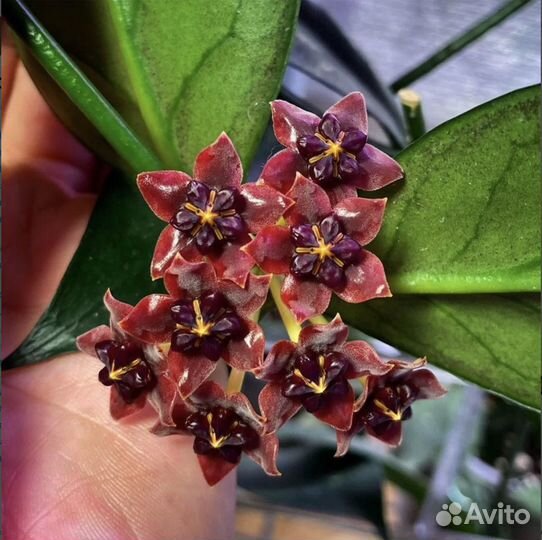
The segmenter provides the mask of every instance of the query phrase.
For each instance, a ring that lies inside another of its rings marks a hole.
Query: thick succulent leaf
[[[391,191],[382,230],[371,247],[383,260],[394,297],[355,306],[335,301],[329,313],[340,312],[346,322],[411,354],[421,356],[455,374],[530,407],[539,408],[540,340],[539,311],[540,270],[539,107],[539,89],[529,88],[510,94],[471,111],[431,132],[397,157],[407,173],[403,185]]]
[[[507,95],[475,109],[439,127],[420,139],[396,157],[405,170],[405,180],[395,184],[387,205],[383,227],[370,249],[384,261],[390,286],[394,294],[411,294],[531,292],[540,290],[540,161],[539,142],[540,92],[538,87],[530,87]]]
[[[196,0],[80,0],[76,2],[27,0],[28,5],[37,17],[121,115],[142,140],[159,155],[166,167],[190,170],[196,154],[225,130],[232,138],[246,164],[255,152],[269,116],[268,103],[278,92],[295,24],[299,2],[277,2],[273,0],[227,0],[209,3]],[[61,96],[55,82],[27,54],[23,56],[37,84],[61,118],[88,144],[111,160],[112,155],[96,132],[91,132],[72,103]]]

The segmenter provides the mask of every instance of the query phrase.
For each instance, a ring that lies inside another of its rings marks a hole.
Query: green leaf
[[[219,2],[203,2],[196,0],[81,0],[77,2],[28,0],[29,5],[39,19],[138,135],[160,156],[166,168],[191,169],[196,154],[225,130],[233,140],[245,164],[249,163],[257,148],[269,117],[269,103],[278,92],[292,37],[299,1],[279,2],[272,0],[223,0]],[[79,126],[80,115],[65,98],[58,95],[58,86],[26,57],[27,64],[39,87],[57,112],[81,138],[98,151],[112,158],[96,134],[89,133],[88,123]]]
[[[527,406],[539,409],[540,338],[539,315],[539,296],[529,292],[540,290],[539,89],[530,88],[512,93],[473,110],[432,131],[397,156],[406,171],[406,181],[391,193],[383,229],[371,247],[384,261],[394,297],[358,305],[335,302],[332,307],[354,326],[413,355],[428,357],[429,361],[457,375]]]

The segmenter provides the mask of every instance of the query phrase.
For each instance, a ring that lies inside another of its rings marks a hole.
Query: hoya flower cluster
[[[108,291],[104,300],[110,315],[110,325],[96,327],[78,338],[78,348],[103,362],[98,381],[111,388],[110,411],[117,420],[144,407],[148,400],[159,416],[152,430],[154,434],[191,436],[206,481],[213,486],[238,464],[244,452],[271,475],[279,474],[276,464],[278,449],[277,431],[302,408],[337,430],[337,456],[346,453],[351,437],[362,430],[392,446],[401,442],[401,422],[409,418],[414,400],[440,397],[445,391],[421,360],[411,363],[381,360],[368,342],[348,340],[348,328],[337,314],[327,325],[309,322],[326,311],[333,293],[350,304],[391,295],[381,261],[365,248],[379,233],[387,200],[358,198],[356,190],[376,190],[402,177],[402,170],[394,160],[367,143],[367,116],[363,95],[353,92],[333,106],[321,118],[283,101],[272,102],[273,122],[276,138],[286,148],[268,160],[257,183],[244,185],[241,160],[226,133],[197,155],[192,176],[178,170],[141,173],[136,182],[149,207],[166,225],[157,242],[151,265],[151,278],[163,280],[166,293],[147,296],[133,306],[120,302]],[[278,341],[265,356],[265,337],[256,319],[267,297],[272,280],[279,283],[281,311],[289,310],[300,329],[298,341]],[[231,367],[233,378],[247,372],[267,383],[259,395],[259,413],[240,390],[229,392],[209,379],[220,361]],[[362,392],[356,396],[354,380],[362,381]]]

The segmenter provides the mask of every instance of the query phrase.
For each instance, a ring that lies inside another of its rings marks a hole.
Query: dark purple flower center
[[[248,332],[243,320],[222,294],[218,292],[211,292],[192,300],[179,301],[171,307],[171,315],[178,328],[172,333],[171,344],[172,350],[190,354],[201,354],[213,361],[217,361],[222,355],[230,340],[236,340],[244,338]]]
[[[305,351],[305,353],[298,356],[291,365],[282,385],[282,393],[285,397],[300,400],[308,412],[313,412],[319,409],[335,397],[343,397],[348,391],[348,383],[345,373],[349,365],[348,360],[344,355],[336,352],[325,353],[314,351]]]
[[[385,423],[392,422],[400,422],[409,419],[412,414],[411,405],[415,401],[417,392],[407,384],[393,384],[386,386],[377,388],[372,392],[362,410],[363,419],[364,423],[374,428]]]
[[[239,242],[245,240],[248,233],[246,224],[241,214],[244,208],[244,199],[237,189],[224,189],[219,191],[211,188],[202,182],[191,181],[188,187],[187,200],[170,220],[170,225],[193,238],[198,249],[202,253],[207,254],[218,251],[222,248],[225,242]]]
[[[367,142],[367,135],[361,131],[356,129],[342,130],[339,120],[333,114],[329,113],[324,115],[314,135],[308,135],[298,138],[297,147],[300,154],[308,164],[309,176],[316,182],[325,186],[341,181],[348,181],[358,175],[360,169],[357,157]]]
[[[101,383],[107,386],[115,385],[126,403],[130,403],[134,401],[143,393],[152,389],[156,383],[156,379],[145,358],[142,349],[136,344],[129,342],[119,342],[112,340],[105,340],[96,344],[95,348],[98,358],[106,365],[99,373],[98,377]]]
[[[220,406],[216,406],[209,409],[199,411],[189,416],[185,423],[185,428],[195,435],[194,450],[196,454],[215,456],[232,463],[238,463],[243,450],[253,450],[259,446],[259,435],[243,418],[232,410]]]
[[[345,269],[349,266],[360,262],[362,249],[358,242],[344,233],[342,225],[335,215],[331,214],[316,224],[304,224],[291,228],[291,239],[294,245],[294,252],[292,256],[290,267],[292,274],[300,278],[312,278],[335,290],[342,290],[346,284]]]

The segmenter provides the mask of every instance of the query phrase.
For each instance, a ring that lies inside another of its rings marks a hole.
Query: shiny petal
[[[119,323],[121,329],[130,335],[142,341],[149,343],[162,343],[168,341],[175,326],[175,324],[170,314],[171,307],[176,299],[166,295],[153,294],[142,299],[133,309],[128,316]]]
[[[129,312],[133,309],[133,306],[118,300],[114,297],[109,288],[105,294],[103,299],[105,307],[106,307],[110,314],[110,323],[111,327],[114,332],[120,330],[118,327],[118,323],[127,316]]]
[[[271,476],[280,476],[281,474],[277,467],[276,463],[279,447],[279,442],[277,436],[273,434],[260,435],[260,445],[254,450],[246,451],[246,454],[254,461],[261,466],[265,473]]]
[[[245,286],[249,274],[255,263],[253,258],[238,245],[234,244],[226,244],[220,255],[209,257],[215,270],[218,279],[229,280],[241,287]]]
[[[247,253],[253,258],[257,265],[266,272],[274,274],[287,274],[289,271],[290,261],[293,249],[290,239],[290,232],[288,228],[279,226],[268,226],[258,233],[257,237],[241,249]]]
[[[326,190],[332,206],[333,207],[342,200],[346,198],[351,198],[357,196],[357,189],[353,186],[351,186],[343,182],[341,182]]]
[[[217,290],[218,286],[217,281],[216,274],[211,264],[207,262],[189,262],[180,255],[177,255],[174,259],[164,277],[164,285],[171,296],[178,300],[182,299],[187,296],[194,298],[199,297],[204,292]]]
[[[353,415],[355,394],[353,388],[348,383],[348,392],[340,396],[334,396],[325,400],[324,405],[313,413],[318,419],[334,428],[338,430],[345,431],[351,427]]]
[[[282,193],[287,193],[291,188],[295,180],[297,171],[306,176],[308,174],[306,162],[301,158],[297,152],[287,148],[272,156],[265,165],[261,174],[261,178],[265,185],[272,187]]]
[[[265,419],[264,428],[265,432],[269,433],[273,433],[279,429],[301,409],[302,405],[298,402],[283,396],[281,390],[282,382],[270,382],[262,389],[258,397],[260,410]]]
[[[158,217],[164,221],[169,221],[185,200],[186,196],[187,186],[191,179],[187,174],[179,171],[159,171],[155,172],[148,172],[142,173],[137,176],[137,184],[143,197],[151,209]]]
[[[262,307],[267,298],[271,276],[269,275],[261,276],[257,276],[253,274],[249,274],[244,288],[242,288],[232,282],[222,282],[220,286],[220,290],[233,306],[238,314],[243,317],[249,317]]]
[[[112,385],[110,395],[110,413],[113,419],[118,420],[133,414],[141,410],[146,405],[146,394],[143,394],[137,398],[133,403],[126,403],[115,386]]]
[[[224,351],[224,360],[232,367],[242,371],[251,371],[262,365],[265,347],[265,338],[261,327],[253,321],[246,321],[249,331],[247,335],[241,340],[231,340]]]
[[[156,244],[151,264],[151,276],[153,280],[161,278],[164,274],[173,260],[175,256],[186,244],[188,240],[186,236],[168,224],[161,233]]]
[[[439,398],[445,395],[447,391],[440,383],[434,374],[430,370],[424,369],[414,371],[409,378],[409,384],[416,387],[418,391],[417,399],[432,399]]]
[[[346,375],[348,379],[359,378],[368,375],[372,375],[379,376],[389,372],[392,366],[382,361],[376,352],[367,342],[361,341],[353,341],[347,343],[341,348],[340,352],[347,356],[350,364]]]
[[[299,338],[299,345],[305,348],[310,348],[318,350],[334,349],[343,346],[347,340],[349,331],[348,326],[344,324],[339,314],[336,314],[332,321],[326,324],[320,324],[310,325],[302,329]]]
[[[386,278],[384,268],[377,256],[366,250],[363,250],[361,264],[351,266],[346,269],[347,284],[343,291],[335,293],[343,300],[350,303],[360,303],[375,298],[389,297],[391,294]]]
[[[194,169],[194,178],[218,189],[222,189],[230,187],[236,188],[240,186],[243,175],[242,165],[238,154],[230,138],[223,132],[212,144],[200,152],[196,158]]]
[[[323,313],[329,305],[332,293],[326,286],[312,281],[302,281],[297,279],[291,275],[287,275],[284,281],[281,291],[281,295],[282,299],[294,315],[298,323],[302,323],[310,318]]]
[[[344,97],[325,112],[330,113],[336,116],[339,121],[343,131],[354,129],[360,130],[366,134],[368,131],[368,126],[367,111],[364,96],[359,92],[352,92]]]
[[[365,428],[358,414],[354,414],[351,427],[346,431],[336,431],[337,443],[337,449],[334,457],[340,457],[346,454],[349,448],[352,439]]]
[[[283,372],[291,360],[298,348],[297,344],[287,340],[283,340],[276,343],[271,349],[260,368],[256,369],[254,373],[257,378],[265,380],[282,380]]]
[[[248,184],[241,187],[241,191],[246,201],[246,206],[242,213],[242,215],[246,222],[251,233],[256,234],[266,226],[275,224],[288,208],[289,208],[295,203],[275,189],[265,185]]]
[[[389,445],[395,447],[401,444],[402,438],[402,422],[397,422],[389,421],[374,427],[367,425],[366,429],[368,434]]]
[[[96,357],[95,347],[96,343],[103,341],[110,340],[114,338],[113,334],[109,326],[101,325],[88,331],[77,338],[76,343],[77,348],[82,352],[92,356]]]
[[[274,100],[271,104],[273,126],[275,135],[278,141],[284,146],[295,150],[297,140],[300,136],[307,135],[313,135],[316,131],[321,118],[292,104],[282,100]]]
[[[204,476],[209,486],[213,486],[225,477],[229,473],[236,468],[238,464],[229,462],[213,455],[206,455],[198,454],[197,457]]]
[[[174,425],[172,414],[173,409],[178,393],[178,388],[176,383],[170,376],[167,370],[167,363],[165,370],[155,373],[157,377],[157,384],[148,395],[148,401],[158,414],[159,422],[160,425]]]
[[[316,223],[323,218],[333,212],[329,198],[324,190],[312,181],[299,174],[298,174],[292,188],[286,195],[295,201],[295,205],[286,212],[286,218],[290,225],[294,226],[305,223]]]
[[[171,421],[164,422],[160,419],[151,427],[150,432],[159,436],[167,436],[175,434],[182,435],[190,435],[189,431],[185,429],[185,421],[196,409],[188,402],[186,402],[180,398],[178,392],[171,408]]]
[[[168,357],[169,372],[171,377],[176,383],[182,398],[185,399],[189,397],[206,381],[216,368],[217,364],[206,357],[202,355],[189,355],[180,353],[170,350]]]
[[[261,432],[262,430],[262,424],[261,426],[262,417],[257,414],[247,396],[241,392],[236,392],[226,396],[227,404],[233,408],[235,412],[246,419],[248,419],[256,431]]]
[[[334,210],[344,227],[346,234],[352,237],[362,246],[369,244],[375,238],[381,227],[387,200],[385,198],[379,199],[349,198],[343,200],[337,204]]]
[[[368,143],[357,157],[359,165],[359,176],[355,179],[350,179],[350,183],[360,189],[370,191],[379,189],[397,180],[401,179],[404,175],[403,171],[399,164],[393,159]]]

